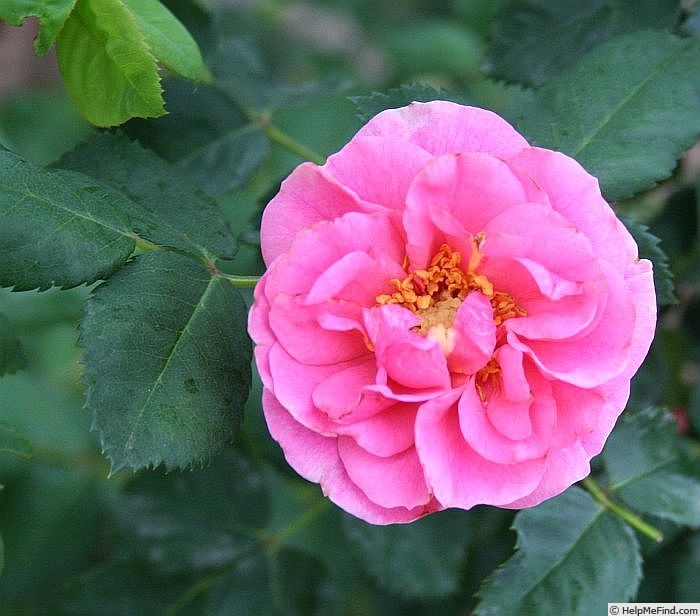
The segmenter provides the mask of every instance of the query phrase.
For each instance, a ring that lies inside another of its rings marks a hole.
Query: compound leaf
[[[578,487],[572,487],[563,494],[532,509],[522,511],[515,517],[514,528],[518,532],[517,552],[485,582],[479,592],[481,600],[476,611],[480,616],[514,614],[583,614],[604,613],[612,596],[617,601],[627,601],[635,594],[641,575],[641,559],[636,538],[629,527],[613,514],[605,511],[586,493]]]
[[[211,272],[191,257],[171,252],[151,252],[137,257],[109,280],[98,287],[87,303],[86,314],[81,323],[80,345],[84,347],[85,378],[88,388],[86,405],[94,414],[94,426],[99,434],[104,452],[111,461],[113,470],[130,467],[135,469],[163,463],[168,468],[186,467],[205,462],[231,440],[238,427],[250,384],[251,344],[245,332],[246,308],[241,296],[228,280]]]
[[[561,151],[575,158],[599,180],[607,199],[614,200],[625,198],[650,187],[670,175],[680,155],[695,142],[700,134],[700,42],[690,39],[681,39],[667,33],[644,31],[617,37],[597,47],[574,65],[550,81],[520,107],[516,124],[533,144]]]
[[[228,228],[222,213],[214,201],[196,189],[175,169],[152,152],[131,141],[123,134],[97,133],[62,158],[58,163],[60,167],[84,173],[125,194],[135,204],[129,212],[132,228],[141,236],[157,244],[201,253],[207,257],[233,258],[237,249],[236,242]]]
[[[681,15],[678,0],[590,0],[583,2],[576,0],[514,0],[507,3],[493,28],[489,58],[489,70],[496,77],[529,85],[540,86],[599,44],[617,35],[647,28],[663,29],[672,27]]]
[[[663,410],[651,408],[641,412],[623,414],[605,446],[603,457],[610,481],[610,490],[639,512],[647,513],[682,524],[700,527],[700,480],[681,456],[675,432],[675,420]]]
[[[134,242],[125,213],[131,206],[124,197],[82,174],[62,170],[48,171],[35,166],[7,151],[0,150],[0,286],[12,286],[14,290],[45,289],[53,286],[70,287],[104,278],[123,264],[133,250]]]

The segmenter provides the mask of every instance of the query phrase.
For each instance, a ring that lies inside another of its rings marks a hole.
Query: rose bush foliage
[[[570,157],[532,146],[503,119],[482,109],[437,101],[379,113],[322,166],[304,162],[289,176],[264,212],[261,230],[262,251],[268,270],[257,286],[249,321],[257,365],[264,385],[263,404],[268,427],[292,467],[308,480],[320,483],[326,496],[349,512],[374,524],[408,522],[437,510],[486,504],[509,508],[531,507],[557,494],[590,473],[590,459],[599,452],[628,399],[630,380],[648,351],[655,328],[656,310],[651,263],[638,258],[635,242],[602,196],[597,181]]]

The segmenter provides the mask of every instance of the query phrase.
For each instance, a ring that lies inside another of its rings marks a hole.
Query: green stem
[[[274,125],[269,124],[263,128],[268,138],[290,151],[305,159],[320,165],[325,164],[325,158],[297,141]]]
[[[235,287],[242,288],[251,288],[255,286],[261,277],[259,276],[255,276],[235,275],[231,274],[219,273],[220,276],[230,281]]]
[[[136,247],[140,249],[145,252],[151,252],[149,251],[159,250],[161,247],[158,245],[136,235],[133,236]]]
[[[599,484],[590,476],[581,482],[584,486],[602,506],[615,513],[631,526],[656,542],[660,542],[664,539],[662,533],[657,529],[643,520],[638,516],[611,499]]]

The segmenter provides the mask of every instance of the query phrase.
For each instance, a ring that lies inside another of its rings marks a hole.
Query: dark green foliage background
[[[697,149],[684,154],[700,137],[700,14],[699,4],[666,0],[442,0],[435,2],[372,0],[279,0],[244,3],[166,0],[166,4],[198,42],[205,65],[191,55],[187,37],[169,20],[163,29],[182,44],[174,48],[151,29],[136,58],[146,66],[160,62],[166,116],[128,121],[109,131],[95,129],[79,116],[64,90],[18,91],[0,100],[0,286],[0,345],[0,570],[0,615],[365,615],[602,613],[611,601],[700,601],[700,160]],[[375,527],[350,517],[290,471],[261,418],[261,384],[250,363],[250,344],[243,330],[252,289],[235,287],[232,277],[262,274],[258,232],[261,210],[290,171],[306,157],[324,157],[340,148],[365,120],[383,109],[437,98],[488,107],[506,116],[535,144],[568,152],[600,178],[602,188],[637,240],[641,255],[654,261],[660,317],[656,340],[632,387],[630,405],[592,469],[605,494],[659,529],[665,540],[655,544],[579,485],[535,509],[518,513],[486,507],[442,512],[406,526]],[[58,1],[53,15],[37,12],[43,27],[36,49],[44,53],[57,35],[72,80],[81,49],[71,48],[70,0]],[[127,7],[142,21],[161,14],[154,0],[120,2],[119,15],[130,24]],[[16,26],[31,0],[8,0],[0,14]],[[155,73],[137,105],[156,111],[161,104]],[[97,0],[79,0],[81,14],[87,15]],[[118,67],[109,76],[121,84]]]

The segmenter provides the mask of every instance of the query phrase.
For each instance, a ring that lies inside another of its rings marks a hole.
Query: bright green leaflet
[[[165,114],[156,59],[138,27],[137,21],[121,1],[78,0],[74,9],[57,38],[57,48],[59,65],[67,91],[80,113],[96,126],[112,126],[120,124],[132,117],[156,117]]]
[[[85,380],[88,386],[86,407],[95,415],[95,428],[114,471],[125,467],[138,468],[163,464],[169,469],[205,463],[231,439],[237,430],[250,385],[251,344],[245,332],[247,309],[239,293],[225,278],[215,275],[193,258],[172,252],[150,252],[136,258],[95,290],[86,307],[86,314],[81,323],[80,346],[84,347]]]
[[[0,420],[0,453],[10,453],[25,458],[30,458],[32,455],[32,447],[27,437],[14,425],[5,421]]]
[[[518,534],[517,552],[485,582],[479,592],[481,600],[476,611],[480,616],[530,614],[559,614],[584,615],[605,613],[609,601],[627,601],[635,594],[641,575],[641,560],[638,543],[631,529],[613,514],[604,510],[585,492],[577,487],[572,487],[563,494],[532,509],[520,511],[515,518],[514,527]]]
[[[649,28],[658,29],[671,28],[680,16],[680,5],[676,0],[558,0],[514,0],[508,4],[508,10],[495,22],[492,34],[488,67],[494,76],[510,81],[539,86],[545,83],[563,69],[574,63],[586,52],[616,35]]]
[[[26,365],[26,359],[22,346],[13,329],[12,322],[2,313],[0,313],[0,376],[10,373],[13,373],[22,368]],[[0,433],[3,431],[0,426]]]
[[[12,25],[19,26],[24,19],[30,16],[40,17],[40,32],[35,41],[35,48],[38,55],[47,53],[74,7],[76,0],[3,0],[0,6],[0,21],[4,21]]]
[[[652,408],[635,414],[624,413],[608,441],[602,456],[610,479],[610,490],[638,511],[692,526],[700,526],[700,482],[696,472],[681,457],[675,429],[675,421],[664,411]]]
[[[194,81],[204,81],[210,78],[197,44],[182,23],[158,0],[121,0],[133,15],[146,41],[152,52],[163,65],[172,71]]]
[[[617,37],[597,47],[569,69],[550,81],[523,106],[516,121],[518,128],[533,144],[561,151],[577,159],[589,172],[598,177],[606,197],[611,200],[628,197],[669,176],[681,154],[695,142],[700,134],[700,107],[696,93],[700,88],[700,43],[659,32],[638,32]]]
[[[124,197],[95,181],[80,174],[67,171],[47,171],[33,165],[7,151],[0,151],[0,286],[12,286],[15,290],[46,289],[52,286],[67,288],[104,278],[124,263],[134,248],[133,234],[129,232],[128,220],[125,213],[131,206]]]
[[[122,134],[113,134],[102,132],[94,135],[60,160],[58,166],[89,175],[127,196],[132,204],[128,211],[131,228],[141,236],[157,244],[191,252],[197,252],[208,258],[218,257],[228,259],[236,255],[237,245],[217,204],[187,181],[178,170],[161,159],[151,151],[130,140]]]

